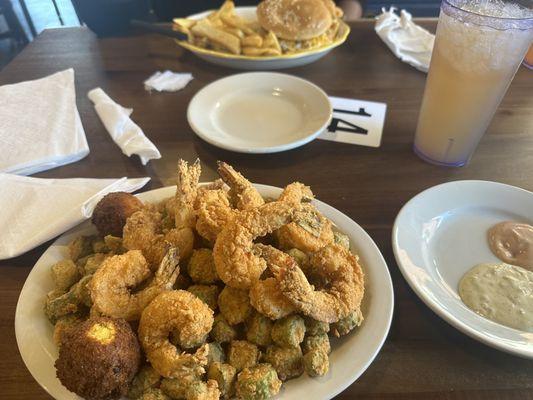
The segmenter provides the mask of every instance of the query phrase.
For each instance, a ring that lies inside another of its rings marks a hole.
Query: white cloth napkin
[[[399,16],[394,12],[395,8],[391,7],[387,12],[383,7],[382,14],[376,17],[375,31],[397,57],[421,71],[428,72],[435,36],[413,22],[411,14],[402,9]]]
[[[192,73],[177,73],[167,70],[163,72],[158,71],[144,81],[144,86],[147,91],[156,90],[160,92],[165,91],[174,92],[180,90],[186,86],[193,78]]]
[[[89,149],[76,105],[73,68],[40,79],[13,84],[5,85],[0,87],[0,147],[2,151],[0,158],[0,172],[28,175],[77,161],[89,154]]]
[[[130,119],[130,115],[134,110],[125,108],[115,102],[100,88],[96,88],[88,92],[89,99],[94,103],[96,112],[103,123],[106,129],[114,141],[121,149],[124,154],[128,156],[135,154],[139,156],[143,165],[146,165],[149,160],[161,158],[161,154],[155,145],[146,137],[141,128]]]
[[[122,191],[131,192],[142,188],[151,178],[91,179],[78,178],[70,179],[46,179],[20,176],[9,174],[0,173],[0,205],[0,225],[2,229],[2,239],[0,243],[0,260],[17,256],[36,247],[73,227],[91,216],[94,207],[103,196],[109,192]]]

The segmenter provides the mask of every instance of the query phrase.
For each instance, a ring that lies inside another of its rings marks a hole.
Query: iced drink
[[[429,162],[450,166],[461,166],[467,163],[490,122],[514,75],[533,40],[533,10],[529,7],[512,2],[504,2],[497,0],[443,0],[441,8],[434,47],[415,137],[414,149],[419,156]]]

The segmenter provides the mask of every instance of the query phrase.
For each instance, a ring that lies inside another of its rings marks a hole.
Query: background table
[[[395,312],[390,334],[379,355],[365,373],[337,398],[342,399],[516,399],[533,398],[533,363],[489,348],[458,332],[425,307],[403,280],[392,254],[391,230],[394,219],[403,204],[420,191],[442,182],[464,179],[494,180],[533,190],[533,72],[521,68],[469,166],[461,169],[446,169],[424,163],[413,154],[411,147],[426,75],[395,58],[374,33],[372,20],[352,23],[352,33],[346,43],[315,64],[285,71],[316,83],[331,95],[386,102],[388,107],[381,148],[368,148],[318,140],[298,149],[273,155],[244,155],[224,151],[207,144],[194,135],[186,120],[187,105],[192,96],[206,84],[236,71],[209,65],[177,48],[170,39],[150,35],[99,40],[85,28],[47,30],[0,73],[0,85],[37,78],[71,67],[76,71],[77,102],[91,151],[85,159],[73,164],[38,174],[42,177],[153,177],[146,190],[172,184],[177,160],[201,158],[205,181],[214,179],[217,160],[226,160],[255,182],[281,186],[298,179],[310,185],[319,199],[344,212],[365,228],[376,242],[386,258],[393,279],[395,292]],[[27,275],[48,243],[20,257],[0,262],[0,399],[42,399],[49,398],[27,371],[18,353],[14,332],[14,317],[17,298]],[[143,167],[137,157],[127,158],[112,141],[95,113],[85,93],[99,85],[118,103],[134,109],[133,118],[161,150],[162,158]],[[193,72],[195,79],[182,91],[175,93],[147,93],[141,82],[155,71],[164,69]],[[427,21],[423,23],[434,31],[435,21]],[[54,205],[43,203],[43,212]]]

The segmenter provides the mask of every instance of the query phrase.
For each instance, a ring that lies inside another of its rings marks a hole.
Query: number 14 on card
[[[353,99],[340,98],[330,96],[333,110],[333,117],[325,132],[319,136],[320,139],[336,141],[346,143],[375,147],[380,146],[386,110],[386,104]]]

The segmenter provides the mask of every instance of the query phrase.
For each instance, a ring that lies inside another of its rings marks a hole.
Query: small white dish
[[[286,74],[263,72],[254,72],[233,75],[216,81],[206,86],[195,95],[189,104],[187,114],[188,122],[195,133],[204,140],[213,145],[228,150],[245,153],[271,153],[283,151],[301,146],[313,140],[325,130],[332,117],[332,107],[328,97],[324,91],[309,81]]]
[[[461,300],[458,293],[458,285],[461,278],[466,272],[477,264],[488,262],[501,262],[490,250],[487,240],[487,230],[495,224],[508,219],[533,224],[533,193],[513,186],[487,181],[455,181],[433,187],[422,192],[410,200],[400,211],[395,221],[392,236],[393,248],[396,260],[404,277],[415,292],[427,306],[450,324],[471,337],[494,348],[527,358],[533,358],[533,333],[513,329],[489,320],[470,310]]]
[[[186,41],[175,40],[180,46],[187,49],[200,58],[210,63],[231,68],[245,70],[272,70],[297,67],[312,63],[323,57],[336,47],[341,45],[345,41],[349,34],[350,28],[347,24],[341,21],[337,37],[329,44],[322,47],[297,53],[277,56],[255,56],[237,55],[203,48],[194,45]],[[257,21],[256,6],[250,6],[248,7],[235,7],[235,14],[249,21]],[[198,20],[206,17],[215,10],[210,10],[192,15],[186,18]]]
[[[366,370],[380,350],[389,331],[393,312],[393,288],[387,265],[377,246],[366,232],[356,223],[347,216],[325,203],[315,200],[314,203],[318,210],[333,222],[339,230],[349,236],[352,250],[360,256],[361,264],[365,273],[365,295],[362,306],[364,321],[356,331],[339,339],[332,338],[332,352],[330,356],[330,368],[327,375],[316,379],[309,378],[305,374],[284,384],[281,392],[275,399],[298,400],[309,397],[309,393],[313,393],[312,399],[331,399],[348,387]],[[43,254],[37,262],[28,276],[20,294],[16,309],[15,322],[16,339],[21,356],[26,366],[36,381],[52,396],[58,400],[74,400],[80,398],[66,389],[56,377],[54,363],[58,355],[58,350],[53,341],[53,327],[44,315],[43,307],[47,293],[54,288],[50,268],[56,262],[68,257],[68,243],[82,234],[88,235],[97,232],[90,222],[86,221],[58,238]],[[175,186],[162,188],[142,193],[137,196],[144,202],[157,202],[173,196],[175,192]],[[283,189],[264,185],[255,185],[263,197],[277,198]]]

